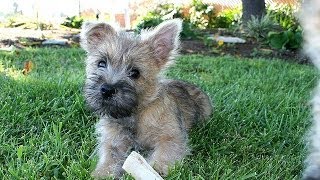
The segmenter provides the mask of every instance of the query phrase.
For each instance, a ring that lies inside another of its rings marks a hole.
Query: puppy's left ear
[[[147,41],[147,42],[150,46],[150,43],[153,50],[155,52],[153,53],[159,65],[163,65],[167,63],[169,61],[177,54],[177,50],[180,44],[179,36],[182,29],[182,20],[180,19],[172,19],[174,20],[169,20],[164,22],[157,26],[154,30],[147,32],[142,32],[141,35],[143,41]]]

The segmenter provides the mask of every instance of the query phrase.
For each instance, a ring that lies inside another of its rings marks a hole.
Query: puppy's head
[[[181,20],[175,19],[163,23],[153,29],[142,31],[141,35],[135,35],[131,33],[116,30],[108,24],[102,23],[84,23],[81,35],[81,46],[87,52],[86,69],[87,80],[86,78],[85,93],[86,101],[93,110],[101,116],[107,115],[117,119],[130,116],[134,113],[140,102],[144,101],[157,93],[157,86],[159,79],[159,73],[171,64],[177,52],[177,48],[179,44],[179,34],[181,30]]]

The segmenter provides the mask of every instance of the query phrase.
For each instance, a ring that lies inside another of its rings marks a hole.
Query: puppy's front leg
[[[149,161],[150,165],[154,167],[159,174],[166,176],[168,173],[168,169],[172,164],[173,166],[175,162],[180,160],[184,157],[189,153],[189,150],[187,146],[187,141],[179,135],[174,137],[170,135],[161,135],[163,136],[159,137],[158,142],[155,144],[154,151],[151,155]]]
[[[99,140],[98,151],[98,156],[99,160],[96,168],[92,174],[93,177],[98,178],[102,178],[107,176],[111,176],[120,177],[123,173],[122,165],[128,155],[129,155],[130,151],[134,145],[134,143],[131,132],[126,129],[122,126],[116,123],[108,122],[104,120],[100,120],[96,127],[97,129],[97,133],[100,135],[98,139]]]

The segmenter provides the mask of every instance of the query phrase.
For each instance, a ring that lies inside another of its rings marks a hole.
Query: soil
[[[258,57],[266,58],[270,58],[281,59],[286,61],[295,62],[301,64],[309,64],[310,60],[299,50],[293,50],[295,51],[287,50],[278,50],[272,49],[266,45],[261,45],[260,43],[250,40],[245,43],[231,44],[225,44],[219,47],[217,45],[210,47],[204,45],[203,41],[199,40],[183,40],[182,43],[181,54],[200,54],[212,56],[231,55],[237,57],[254,58],[260,58]]]
[[[204,41],[196,39],[198,40],[182,40],[180,52],[183,54],[199,54],[213,56],[230,55],[238,57],[242,57],[251,58],[253,57],[276,58],[288,61],[304,64],[310,62],[307,57],[302,54],[299,50],[294,51],[284,50],[279,50],[271,49],[268,45],[264,45],[255,41],[252,39],[247,39],[246,43],[242,43],[232,44],[224,43],[221,45],[216,44],[209,46],[205,46]],[[59,30],[45,30],[43,31],[27,29],[11,28],[0,28],[0,48],[4,49],[13,46],[20,49],[25,47],[32,46],[43,47],[42,42],[47,39],[64,39],[69,41],[64,47],[69,47],[72,45],[78,45],[79,41],[79,30],[66,28]]]

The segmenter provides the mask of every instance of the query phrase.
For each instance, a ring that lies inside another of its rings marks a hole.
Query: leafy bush
[[[150,28],[154,27],[158,25],[162,22],[165,21],[160,18],[156,17],[150,17],[149,19],[147,18],[143,19],[137,26],[135,30],[136,33],[140,33],[141,31],[141,30]],[[197,35],[197,31],[196,31],[194,26],[191,23],[183,21],[182,26],[183,29],[182,30],[181,34],[180,34],[182,38],[187,39],[191,39],[196,37]]]
[[[161,4],[152,12],[155,16],[157,15],[164,18],[164,19],[177,18],[182,18],[183,16],[182,12],[182,8],[180,6],[176,6],[176,5],[172,3],[167,3],[169,4]]]
[[[186,39],[195,38],[197,35],[195,28],[196,28],[193,24],[188,21],[183,17],[182,8],[174,5],[175,4],[160,4],[155,10],[148,12],[146,16],[144,16],[136,26],[135,31],[136,33],[140,33],[142,29],[146,29],[157,26],[158,25],[165,20],[176,18],[182,18],[183,20],[183,29],[181,33],[181,37]]]
[[[181,37],[181,38],[186,39],[194,39],[198,37],[199,33],[197,29],[192,23],[185,21],[183,21],[182,28],[183,28],[181,34],[180,33]]]
[[[67,27],[73,28],[77,28],[77,29],[81,28],[83,21],[84,21],[83,18],[82,18],[78,16],[74,16],[70,17],[67,17],[65,21],[61,24]]]
[[[251,16],[251,18],[247,23],[247,27],[246,25],[248,35],[251,37],[253,37],[258,40],[263,41],[267,39],[268,33],[268,32],[273,31],[276,29],[279,29],[279,26],[267,15],[264,16],[260,18],[260,19],[254,16]]]
[[[267,13],[269,17],[281,26],[284,30],[288,30],[290,29],[294,30],[298,29],[299,25],[299,22],[296,16],[297,10],[297,8],[293,6],[285,4],[276,4],[272,5],[272,4],[267,7]]]
[[[278,49],[288,49],[292,50],[300,48],[303,42],[302,31],[298,31],[288,30],[287,31],[279,32],[269,32],[268,37],[269,42],[271,47]]]
[[[216,28],[228,28],[232,25],[234,25],[238,23],[240,23],[242,14],[242,12],[241,8],[235,8],[231,9],[228,9],[220,12],[214,19],[213,26]]]
[[[205,29],[217,27],[222,28],[228,28],[232,25],[240,21],[241,17],[241,9],[239,8],[224,11],[220,12],[218,16],[214,13],[214,9],[213,6],[204,3],[200,0],[193,0],[191,4],[189,9],[180,7],[173,4],[163,4],[159,5],[153,10],[149,12],[139,20],[135,30],[138,34],[142,29],[153,27],[168,19],[179,18],[183,19],[183,30],[181,34],[181,38],[196,38],[199,33],[199,29]]]
[[[182,18],[183,16],[181,10],[181,8],[172,4],[161,4],[154,10],[149,12],[139,20],[139,22],[136,26],[136,32],[138,32],[138,33],[143,29],[144,29],[156,26],[165,20],[175,18]]]
[[[136,27],[135,30],[138,33],[140,33],[142,29],[146,29],[157,26],[158,25],[162,22],[164,21],[159,17],[147,16],[145,17],[144,17]]]
[[[268,16],[282,28],[282,31],[275,32],[273,31],[269,32],[268,37],[268,41],[271,47],[278,49],[288,49],[292,50],[296,49],[301,48],[302,42],[303,42],[302,33],[301,27],[298,20],[296,16],[297,11],[297,7],[286,4],[271,4],[271,5],[267,7],[267,12]]]
[[[217,16],[216,18],[215,16],[213,27],[218,28],[229,28],[231,25],[233,21],[233,20],[225,16]]]
[[[191,6],[191,7],[189,10],[189,15],[187,18],[194,26],[199,28],[201,29],[210,28],[214,27],[214,19],[215,15],[213,6],[208,4],[203,3],[201,0],[193,0]]]

